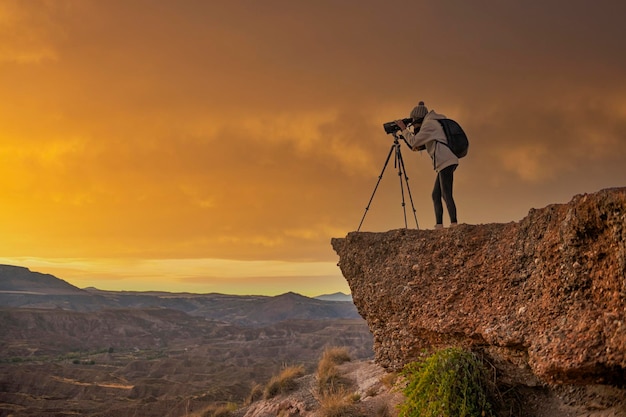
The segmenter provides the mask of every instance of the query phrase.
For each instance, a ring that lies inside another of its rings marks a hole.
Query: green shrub
[[[403,369],[402,374],[407,379],[407,385],[402,389],[406,399],[400,406],[400,417],[474,417],[493,416],[492,407],[488,400],[488,380],[485,368],[482,363],[473,353],[456,348],[447,348],[436,353],[424,360],[410,363]]]

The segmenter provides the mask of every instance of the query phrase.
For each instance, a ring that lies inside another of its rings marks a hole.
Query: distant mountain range
[[[213,293],[205,294],[159,292],[107,291],[92,288],[80,289],[52,275],[33,272],[24,267],[5,265],[0,265],[0,307],[48,309],[59,309],[73,311],[96,311],[115,308],[165,308],[181,311],[188,314],[241,325],[264,325],[291,319],[317,319],[360,318],[350,296],[342,293],[329,294],[311,298],[291,292],[277,296],[242,296]]]
[[[0,265],[0,293],[23,293],[41,295],[80,295],[86,292],[52,275],[33,272],[27,268],[16,266],[4,265]]]
[[[314,297],[316,299],[328,301],[347,301],[352,302],[352,298],[351,294],[345,294],[341,292],[337,292],[332,294],[327,294]]]

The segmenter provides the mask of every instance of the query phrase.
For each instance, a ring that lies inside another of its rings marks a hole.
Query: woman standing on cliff
[[[433,161],[434,170],[437,174],[432,194],[436,220],[435,229],[443,229],[443,207],[442,200],[445,201],[452,227],[457,224],[457,218],[456,207],[453,196],[453,185],[454,173],[460,161],[447,145],[447,139],[441,124],[436,120],[447,118],[433,111],[429,111],[421,100],[418,105],[411,112],[410,116],[413,120],[413,132],[406,126],[402,120],[396,120],[396,124],[400,127],[402,137],[413,152],[426,149]]]

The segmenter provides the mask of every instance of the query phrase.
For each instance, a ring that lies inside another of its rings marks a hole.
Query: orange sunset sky
[[[34,0],[0,0],[0,263],[22,266],[59,277],[77,286],[114,290],[154,290],[276,295],[292,290],[309,296],[348,290],[329,240],[357,229],[393,140],[383,132],[382,123],[407,116],[418,101],[460,122],[470,137],[470,151],[455,174],[455,194],[460,222],[473,224],[518,221],[531,209],[568,201],[575,195],[626,184],[626,1],[390,1]],[[383,231],[404,227],[398,177],[391,161],[363,224],[364,231]],[[402,148],[420,228],[431,229],[435,222],[430,195],[435,176],[429,156]]]

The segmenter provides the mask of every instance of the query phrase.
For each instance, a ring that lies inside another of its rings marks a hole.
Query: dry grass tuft
[[[264,386],[260,384],[255,384],[252,388],[250,392],[244,401],[244,406],[248,406],[252,404],[254,402],[263,398],[264,394]]]
[[[350,382],[343,377],[338,369],[338,365],[350,361],[351,359],[347,348],[339,347],[329,347],[324,352],[318,364],[317,373],[318,387],[320,407],[318,412],[320,417],[356,417],[362,415],[357,404],[361,400],[359,395],[348,391]]]
[[[387,388],[392,388],[397,383],[398,379],[399,376],[397,372],[389,372],[384,375],[380,378],[380,382]]]
[[[359,400],[358,395],[344,391],[346,390],[338,390],[340,391],[324,393],[319,400],[320,402],[320,407],[318,411],[320,417],[359,417],[363,415],[356,404]]]
[[[237,411],[237,405],[233,403],[229,403],[221,405],[211,405],[204,409],[199,415],[201,417],[231,417],[236,409]],[[189,416],[198,416],[198,414],[192,414]]]
[[[321,360],[321,362],[326,362],[330,361],[336,364],[340,364],[351,361],[351,358],[348,349],[345,347],[327,347],[323,353]]]
[[[341,391],[345,385],[345,382],[336,366],[338,365],[351,360],[347,349],[340,347],[330,347],[325,350],[319,363],[317,371],[318,390],[321,394],[337,392]]]
[[[298,366],[292,366],[284,369],[277,375],[271,378],[264,391],[264,398],[268,399],[280,394],[293,390],[297,387],[296,379],[303,376],[305,371],[304,366],[300,365]]]

